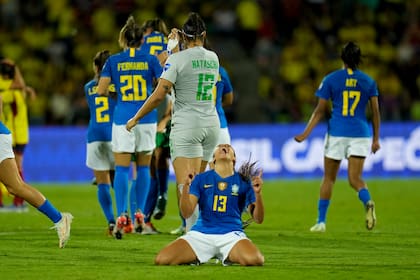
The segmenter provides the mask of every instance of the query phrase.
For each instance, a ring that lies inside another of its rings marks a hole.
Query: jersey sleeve
[[[233,91],[233,89],[229,76],[227,72],[224,68],[220,67],[221,80],[222,80],[223,85],[223,89],[222,93],[223,95],[229,93]]]
[[[177,72],[175,60],[174,58],[175,56],[174,54],[170,56],[169,56],[164,66],[163,71],[161,77],[162,78],[169,81],[174,84],[176,80],[177,76]]]

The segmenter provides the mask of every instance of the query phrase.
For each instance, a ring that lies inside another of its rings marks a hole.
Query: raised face
[[[234,164],[236,160],[236,156],[234,151],[231,145],[227,144],[219,144],[216,148],[214,153],[213,156],[213,162],[217,161],[218,160],[228,160],[233,162]]]

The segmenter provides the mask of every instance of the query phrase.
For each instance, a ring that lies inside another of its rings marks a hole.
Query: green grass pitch
[[[364,223],[364,210],[355,193],[344,180],[339,180],[335,187],[327,219],[327,232],[319,234],[308,232],[316,220],[318,192],[320,180],[266,181],[263,191],[266,211],[265,222],[260,225],[253,224],[245,231],[265,255],[266,262],[263,267],[241,267],[237,265],[226,267],[213,263],[197,266],[182,266],[158,267],[153,264],[154,257],[161,248],[176,237],[167,233],[178,226],[180,222],[175,201],[175,187],[171,182],[167,215],[162,220],[153,222],[163,234],[152,236],[130,234],[124,236],[123,240],[116,240],[106,235],[106,223],[96,198],[96,187],[88,184],[72,184],[56,187],[49,185],[35,185],[61,210],[71,212],[74,216],[71,238],[65,249],[59,249],[55,231],[49,229],[51,225],[49,220],[33,208],[27,213],[0,213],[0,279],[59,279],[265,279],[420,279],[420,180],[403,179],[383,180],[367,180],[372,197],[376,201],[377,225],[373,231],[366,231]]]

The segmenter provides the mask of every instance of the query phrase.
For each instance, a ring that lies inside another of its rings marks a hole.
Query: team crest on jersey
[[[227,183],[225,182],[219,182],[218,184],[218,188],[220,191],[224,191],[227,187]]]
[[[164,65],[163,71],[166,71],[170,68],[171,64],[167,63]]]
[[[239,188],[240,187],[236,184],[235,183],[232,187],[232,191],[231,195],[236,196],[238,196]]]

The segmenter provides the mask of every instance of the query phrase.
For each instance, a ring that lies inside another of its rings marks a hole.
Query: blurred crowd
[[[118,51],[118,35],[128,16],[133,15],[139,24],[156,17],[162,18],[170,28],[179,27],[190,11],[197,11],[207,23],[210,46],[219,54],[222,64],[230,74],[235,94],[234,105],[226,111],[229,123],[255,123],[264,122],[281,123],[306,121],[316,103],[314,94],[324,75],[342,66],[339,58],[341,46],[351,39],[360,45],[364,59],[361,69],[373,77],[379,83],[381,116],[384,121],[399,121],[420,120],[420,1],[414,0],[217,0],[210,1],[188,0],[154,1],[136,0],[0,0],[0,55],[16,62],[28,84],[37,90],[37,99],[29,101],[30,124],[35,125],[87,124],[89,113],[82,86],[92,78],[92,59],[97,51],[107,49],[114,53]]]

